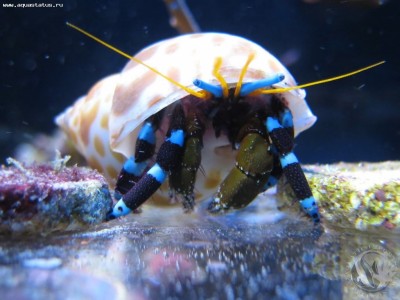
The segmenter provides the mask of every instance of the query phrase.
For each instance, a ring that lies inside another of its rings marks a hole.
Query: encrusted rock
[[[303,166],[307,178],[314,195],[319,205],[321,214],[325,223],[346,228],[354,228],[360,230],[369,230],[382,229],[387,231],[400,232],[400,162],[383,162],[381,163],[360,163],[356,164],[344,163],[325,165],[309,165]],[[283,180],[278,187],[280,192],[279,197],[283,205],[293,202],[294,196],[293,192],[287,183]]]
[[[58,230],[67,230],[91,224],[99,223],[105,219],[106,213],[112,208],[112,201],[106,180],[97,171],[86,168],[76,167],[66,167],[65,164],[68,158],[59,158],[51,163],[26,165],[13,159],[8,159],[9,166],[2,165],[0,171],[0,232],[28,232],[47,233]]]

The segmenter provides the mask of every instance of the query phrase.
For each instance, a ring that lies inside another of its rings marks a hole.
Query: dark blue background
[[[354,77],[336,82],[307,89],[309,104],[319,119],[315,126],[297,138],[296,152],[301,161],[307,163],[320,163],[340,161],[379,161],[400,158],[400,107],[399,62],[400,48],[397,43],[400,37],[399,1],[393,0],[382,6],[364,5],[355,5],[345,1],[330,1],[326,4],[306,4],[299,0],[203,1],[187,1],[203,31],[217,31],[237,34],[259,43],[279,58],[284,58],[286,53],[295,53],[300,57],[289,68],[300,84],[350,71],[384,59],[388,61],[385,65]],[[100,78],[119,71],[126,63],[125,59],[83,36],[65,25],[66,20],[80,26],[128,52],[133,53],[152,43],[178,34],[169,25],[167,12],[161,0],[133,1],[59,1],[47,1],[63,4],[63,8],[0,8],[0,146],[0,158],[2,163],[7,155],[11,155],[16,143],[28,141],[35,132],[51,132],[55,127],[52,119],[79,96],[83,94]]]

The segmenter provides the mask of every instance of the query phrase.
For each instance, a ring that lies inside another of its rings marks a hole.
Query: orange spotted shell
[[[145,119],[187,95],[188,93],[147,68],[133,61],[130,61],[120,73],[104,78],[92,87],[87,95],[80,98],[56,118],[56,123],[63,129],[79,151],[87,160],[89,165],[104,173],[114,183],[125,158],[134,155],[136,139],[142,124]],[[296,82],[284,66],[266,50],[249,40],[233,35],[217,33],[201,33],[185,35],[165,40],[152,45],[139,52],[136,57],[182,85],[197,91],[200,90],[192,84],[193,80],[198,79],[215,84],[220,84],[212,74],[216,58],[222,58],[222,64],[219,71],[229,86],[235,86],[243,67],[250,54],[255,55],[245,74],[243,82],[250,82],[265,78],[278,73],[284,73],[285,80],[273,86],[278,87],[296,86]],[[216,139],[214,133],[207,134],[207,130],[212,130],[209,125],[206,129],[202,159],[202,167],[204,171],[198,173],[195,188],[198,197],[203,197],[212,193],[233,164],[234,155],[226,155],[228,140],[223,137]],[[287,104],[293,115],[296,135],[313,125],[316,120],[305,100],[305,90],[297,89],[280,95]],[[158,132],[158,141],[163,140],[162,133]]]

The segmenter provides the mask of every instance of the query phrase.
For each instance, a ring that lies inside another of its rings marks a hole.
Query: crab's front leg
[[[147,172],[116,204],[108,216],[108,219],[113,219],[127,214],[138,207],[154,194],[165,180],[168,174],[176,169],[180,164],[182,155],[185,136],[185,122],[184,113],[181,105],[177,103],[172,115],[169,129],[164,142],[160,147],[156,159],[156,163]]]
[[[203,145],[202,139],[204,132],[204,126],[194,108],[193,111],[188,111],[186,118],[186,137],[184,151],[180,167],[174,172],[169,175],[169,183],[171,191],[173,197],[181,197],[184,210],[187,212],[193,211],[195,203],[194,196],[194,188],[197,172],[201,163],[201,152]]]
[[[273,157],[269,151],[269,143],[259,132],[249,132],[241,141],[236,160],[236,164],[221,184],[216,194],[209,205],[208,210],[213,213],[230,208],[240,208],[245,206],[253,200],[258,195],[268,179],[273,165]]]
[[[316,223],[320,221],[320,216],[317,205],[305,176],[303,172],[296,156],[292,151],[294,142],[293,134],[291,134],[287,127],[282,125],[276,117],[267,117],[265,124],[274,146],[279,153],[281,168],[282,166],[283,173],[287,179],[302,207],[305,211]],[[287,122],[292,122],[290,112],[286,111],[284,117],[289,119],[286,121],[281,121],[282,123]]]

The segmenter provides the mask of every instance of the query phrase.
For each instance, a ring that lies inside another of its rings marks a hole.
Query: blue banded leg
[[[276,185],[278,182],[283,172],[282,167],[279,160],[279,155],[278,151],[274,145],[271,145],[271,150],[270,150],[274,157],[274,164],[273,169],[267,182],[264,187],[263,191],[265,191],[270,188]],[[289,109],[285,109],[280,113],[279,117],[279,121],[286,130],[290,136],[294,137],[294,133],[293,118],[291,113]]]
[[[135,155],[129,158],[124,164],[122,168],[118,177],[115,190],[121,194],[125,194],[142,176],[144,171],[148,164],[148,160],[154,155],[155,149],[156,137],[156,133],[155,133],[159,126],[159,116],[155,115],[144,122],[144,123],[139,133],[136,143],[135,151]]]
[[[289,109],[285,108],[280,114],[279,117],[279,121],[281,125],[285,128],[288,133],[290,137],[294,138],[294,132],[293,117]]]
[[[174,171],[179,166],[183,152],[183,148],[185,136],[184,127],[184,115],[182,107],[179,103],[175,108],[171,120],[170,127],[166,136],[164,143],[161,145],[156,158],[156,162],[138,182],[117,202],[112,211],[108,216],[108,219],[113,219],[127,214],[136,209],[155,193],[165,180],[168,174]]]
[[[271,117],[267,117],[266,126],[271,139],[277,150],[278,151],[283,172],[292,188],[302,207],[305,211],[314,221],[316,223],[320,221],[320,216],[318,211],[318,207],[312,193],[301,167],[296,157],[292,151],[293,147],[293,138],[283,126],[279,122],[277,118]]]

